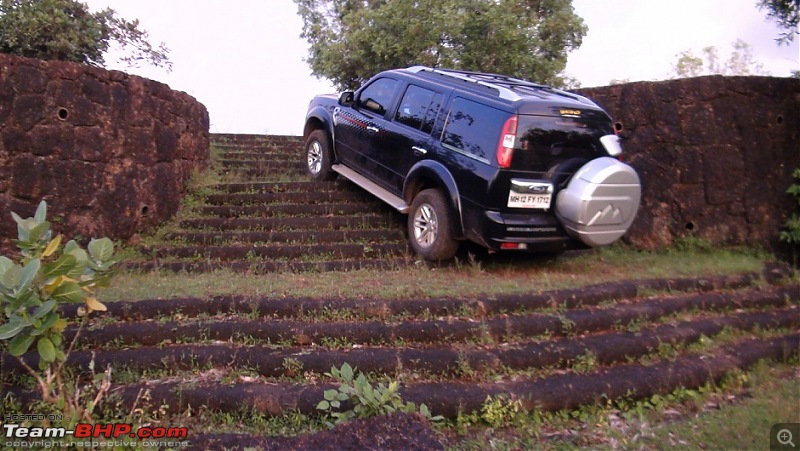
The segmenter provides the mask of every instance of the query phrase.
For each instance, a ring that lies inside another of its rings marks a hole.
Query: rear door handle
[[[377,127],[373,126],[368,126],[367,129],[368,132],[373,133],[378,133],[379,131],[379,129]]]
[[[429,151],[425,149],[417,146],[413,146],[412,149],[413,150],[415,155],[420,156],[426,155],[428,152]]]

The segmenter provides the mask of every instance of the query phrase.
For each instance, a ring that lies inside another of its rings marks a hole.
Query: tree
[[[328,78],[341,89],[354,89],[376,73],[386,69],[416,65],[493,72],[559,85],[569,82],[561,73],[566,65],[568,51],[579,47],[587,29],[582,19],[574,13],[570,0],[294,0],[304,24],[302,35],[309,43],[308,62],[315,76]]]
[[[759,0],[758,5],[759,9],[763,10],[767,10],[767,18],[775,21],[782,30],[780,36],[777,40],[779,45],[788,44],[794,40],[796,34],[800,34],[800,30],[798,27],[800,20],[800,0]]]
[[[104,55],[114,41],[129,52],[121,60],[132,67],[143,61],[153,65],[171,69],[171,63],[168,58],[168,50],[163,43],[154,48],[148,41],[148,32],[140,30],[138,20],[130,21],[117,17],[116,12],[110,8],[94,13],[90,12],[87,5],[75,0],[0,0],[0,52],[40,59],[70,61],[100,66],[105,64]]]
[[[727,61],[721,62],[717,48],[713,46],[703,47],[703,57],[697,56],[690,50],[681,52],[677,61],[673,68],[675,75],[679,78],[695,77],[702,75],[770,75],[754,57],[750,45],[739,38],[732,44],[733,50]]]

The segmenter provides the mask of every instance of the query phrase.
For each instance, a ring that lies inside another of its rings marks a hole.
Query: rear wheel
[[[459,242],[453,238],[451,214],[446,199],[439,189],[425,189],[415,197],[410,209],[408,220],[409,240],[415,253],[427,260],[433,261],[448,260],[454,257],[459,247]]]
[[[333,153],[328,136],[324,130],[315,130],[309,135],[305,145],[308,171],[312,179],[324,181],[333,180],[337,174],[331,169],[333,161]]]

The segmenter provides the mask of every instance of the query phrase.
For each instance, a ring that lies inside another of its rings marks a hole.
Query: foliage
[[[525,416],[525,412],[523,408],[520,400],[513,400],[501,395],[494,398],[488,396],[481,409],[480,419],[493,428],[499,428],[515,426],[520,423]]]
[[[332,367],[331,372],[325,374],[341,383],[338,389],[331,389],[324,391],[324,399],[318,403],[317,409],[326,412],[335,422],[324,421],[331,429],[337,424],[356,418],[365,418],[398,412],[413,413],[417,412],[431,421],[439,421],[444,418],[440,416],[433,417],[425,404],[421,404],[418,409],[414,402],[404,402],[398,391],[399,385],[398,381],[393,381],[387,386],[381,382],[375,387],[369,382],[364,374],[360,372],[356,375],[355,371],[348,363],[344,363],[340,369]],[[339,411],[343,403],[349,401],[354,407],[350,410]]]
[[[764,69],[763,65],[754,59],[751,46],[741,39],[737,39],[732,45],[733,49],[727,61],[721,62],[716,46],[709,46],[702,49],[703,56],[696,56],[691,49],[681,52],[677,61],[673,67],[676,77],[681,78],[694,77],[704,75],[729,75],[733,76],[752,75],[770,75]]]
[[[340,89],[355,89],[375,73],[391,68],[419,65],[500,73],[550,84],[562,85],[568,81],[558,75],[565,68],[568,52],[579,47],[587,30],[581,18],[574,13],[571,0],[294,0],[304,24],[302,35],[310,44],[308,60],[314,75],[331,79]]]
[[[779,239],[782,241],[788,243],[796,248],[796,247],[800,246],[800,215],[798,212],[794,212],[784,225],[784,230],[780,232]],[[797,202],[797,205],[800,209],[800,168],[794,170],[793,175],[795,182],[787,189],[787,193],[791,195]]]
[[[763,10],[767,9],[767,18],[775,21],[782,30],[780,37],[777,40],[780,45],[785,44],[787,45],[794,40],[796,34],[800,34],[800,30],[797,29],[800,22],[800,0],[759,0],[758,5],[759,9]]]
[[[105,391],[99,391],[95,402],[86,407],[79,406],[80,396],[76,396],[76,389],[66,381],[64,364],[78,337],[80,330],[75,335],[66,352],[63,333],[68,323],[61,315],[60,306],[79,303],[78,314],[83,317],[82,326],[88,314],[94,311],[106,311],[106,306],[96,299],[96,290],[108,284],[113,264],[114,244],[107,238],[92,240],[85,251],[72,239],[61,249],[62,235],[52,238],[50,223],[46,221],[47,205],[42,200],[32,218],[23,219],[15,213],[11,213],[18,229],[19,262],[15,262],[8,257],[0,256],[0,307],[2,311],[0,330],[0,340],[10,355],[15,356],[37,382],[43,400],[55,404],[69,415],[81,416],[87,419],[93,407]],[[39,373],[26,363],[23,356],[35,343],[39,359]]]
[[[105,64],[104,55],[114,41],[129,53],[120,60],[132,67],[143,61],[154,66],[171,69],[171,63],[168,58],[168,50],[163,43],[154,48],[148,41],[148,33],[139,29],[139,20],[128,21],[117,16],[115,11],[109,8],[95,13],[90,12],[86,4],[75,0],[0,0],[0,52],[39,59],[69,61],[101,66]]]

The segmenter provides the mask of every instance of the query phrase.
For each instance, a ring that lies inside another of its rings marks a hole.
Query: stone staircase
[[[129,263],[127,267],[144,270],[157,269],[196,271],[207,271],[222,268],[253,272],[349,270],[363,268],[389,268],[403,266],[413,261],[404,232],[405,218],[348,181],[342,179],[331,182],[314,182],[307,176],[301,137],[277,136],[212,134],[212,170],[218,174],[220,182],[203,188],[195,206],[181,214],[178,220],[140,248],[141,259]]]

